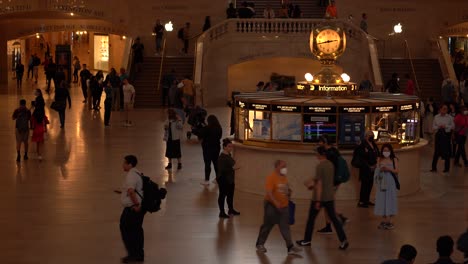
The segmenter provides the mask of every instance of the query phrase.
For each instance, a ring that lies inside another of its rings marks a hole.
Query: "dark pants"
[[[104,104],[105,108],[104,117],[104,123],[105,125],[109,125],[110,118],[111,114],[112,106],[112,99],[107,99],[106,97]]]
[[[17,85],[18,87],[22,86],[22,84],[23,74],[21,73],[22,74],[17,74],[16,79],[17,77]]]
[[[96,93],[94,94],[93,95],[93,109],[98,110],[100,106],[101,99],[102,93]]]
[[[216,176],[218,172],[218,167],[217,163],[220,151],[220,148],[212,149],[203,147],[203,157],[205,165],[205,181],[209,181],[211,172],[211,163],[213,163],[213,164]]]
[[[361,203],[368,204],[370,201],[370,196],[372,189],[373,185],[374,171],[369,168],[361,168],[359,171],[359,175],[361,183],[360,193],[360,197],[359,202]]]
[[[73,74],[74,80],[72,81],[77,82],[78,82],[79,77],[78,76],[78,72],[79,70],[75,68]]]
[[[225,201],[227,201],[229,213],[230,212],[234,211],[233,203],[235,188],[235,184],[229,184],[221,182],[218,184],[219,188],[218,205],[221,213],[225,213],[224,207],[225,203]]]
[[[455,158],[455,164],[458,164],[459,162],[460,156],[461,156],[465,164],[465,166],[468,162],[467,158],[466,157],[466,153],[465,146],[467,137],[463,135],[456,135],[457,150]]]
[[[31,78],[33,78],[33,66],[31,65],[32,66],[28,66],[27,78],[29,78],[30,74],[31,74]]]
[[[326,212],[330,219],[337,233],[340,242],[346,241],[346,236],[344,232],[343,227],[336,215],[335,210],[334,201],[328,201],[326,202],[321,202],[321,206],[326,210]],[[310,206],[308,219],[307,221],[306,228],[304,236],[304,241],[311,241],[313,233],[314,228],[315,220],[317,216],[321,209],[316,209],[315,205],[316,201],[312,201]]]
[[[125,207],[121,215],[120,222],[120,228],[122,239],[129,256],[135,258],[144,258],[144,232],[142,226],[145,212],[136,212],[129,207]]]
[[[123,91],[123,87],[121,84],[119,88],[120,100],[120,110],[123,111],[124,109],[124,98]]]
[[[264,245],[270,233],[272,228],[277,224],[279,225],[280,232],[282,236],[286,243],[287,248],[293,247],[293,243],[291,237],[289,222],[289,211],[288,207],[283,208],[279,209],[270,203],[265,200],[264,209],[264,221],[260,229],[256,245]]]
[[[47,80],[47,90],[45,91],[50,91],[50,88],[52,80],[56,81],[55,80],[55,78],[53,77],[48,77],[46,78]],[[55,88],[57,87],[55,83],[54,81],[54,84]]]
[[[166,105],[166,101],[168,102],[168,106],[169,104],[168,97],[169,87],[163,87],[162,92],[162,105],[164,106]]]
[[[82,91],[84,98],[85,101],[88,97],[87,90],[87,86],[85,81],[84,85],[83,82],[81,85]]]
[[[184,46],[183,50],[186,55],[188,53],[189,41],[188,39],[184,39],[183,42],[184,42]]]
[[[64,126],[65,120],[65,114],[66,108],[62,109],[58,111],[59,115],[60,122],[61,126]]]

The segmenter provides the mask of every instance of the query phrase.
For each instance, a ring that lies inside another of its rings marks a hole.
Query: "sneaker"
[[[300,240],[296,241],[296,244],[300,246],[309,246],[311,245],[311,241],[303,240]]]
[[[302,249],[293,245],[294,246],[289,247],[288,249],[288,253],[289,255],[298,253],[302,251]]]
[[[393,224],[391,223],[386,223],[384,228],[388,230],[391,230],[395,228]]]
[[[257,252],[264,253],[268,252],[267,251],[267,249],[262,245],[257,245],[256,248]]]
[[[448,170],[443,170],[443,173],[448,173],[450,171]]]
[[[177,170],[181,170],[182,168],[182,164],[180,163],[178,163]]]
[[[430,172],[437,172],[437,169],[431,169]]]
[[[135,263],[144,262],[144,258],[139,258],[128,256],[121,258],[121,263]]]
[[[368,202],[367,205],[370,206],[375,206],[375,203],[371,202]]]
[[[18,153],[17,157],[16,162],[20,162],[21,161],[21,157]]]
[[[347,242],[346,240],[342,242],[341,243],[339,247],[340,250],[346,250],[349,246],[348,240]]]
[[[26,160],[28,160],[29,159],[27,154],[24,154],[24,155],[23,159]]]
[[[339,215],[338,216],[338,217],[341,222],[343,226],[349,222],[350,222],[350,220],[341,214]]]
[[[172,164],[171,163],[167,163],[169,164],[164,168],[167,170],[172,169]]]
[[[229,210],[228,214],[231,215],[236,216],[240,215],[240,212],[239,212],[235,210]]]
[[[330,226],[327,225],[327,226],[317,231],[317,233],[322,234],[332,234],[333,232]]]
[[[225,214],[227,213],[222,212],[219,214],[219,218],[229,218],[229,215]]]

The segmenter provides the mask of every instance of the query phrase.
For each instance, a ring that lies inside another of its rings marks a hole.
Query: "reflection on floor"
[[[118,223],[121,210],[118,196],[112,191],[120,186],[123,174],[121,166],[123,156],[132,153],[138,156],[140,170],[166,185],[169,193],[161,212],[145,217],[146,263],[355,263],[364,264],[379,263],[384,259],[394,257],[402,243],[414,244],[419,252],[416,263],[427,263],[436,259],[435,242],[438,236],[447,234],[456,237],[467,227],[466,218],[468,182],[466,168],[453,168],[449,176],[429,173],[430,147],[421,153],[424,160],[421,174],[423,185],[420,192],[399,200],[400,212],[396,219],[396,229],[389,231],[377,230],[379,220],[370,209],[357,209],[355,201],[339,201],[338,208],[352,221],[345,227],[351,246],[346,252],[339,252],[337,236],[314,235],[312,245],[299,256],[287,256],[285,247],[277,228],[273,230],[266,244],[268,252],[265,256],[255,253],[255,241],[262,218],[262,197],[240,192],[236,192],[235,203],[242,216],[223,221],[218,219],[216,185],[204,189],[199,183],[203,178],[203,166],[200,144],[195,140],[184,140],[182,145],[184,169],[168,174],[164,169],[166,162],[164,157],[163,128],[164,110],[137,110],[130,114],[135,126],[122,127],[123,113],[112,112],[111,127],[105,128],[103,124],[103,112],[88,111],[81,102],[82,98],[79,87],[72,87],[73,106],[67,113],[65,129],[60,130],[57,113],[48,111],[51,120],[49,137],[46,142],[44,160],[39,163],[34,154],[34,146],[30,152],[30,160],[16,164],[14,126],[10,116],[20,98],[26,98],[28,102],[33,99],[31,82],[25,81],[24,89],[17,91],[13,86],[3,87],[0,102],[2,108],[0,134],[1,155],[0,200],[0,238],[1,263],[117,263],[125,253],[120,237]],[[293,239],[302,239],[309,201],[297,201],[297,223],[292,227]],[[228,129],[228,108],[207,109],[220,117],[226,136]],[[324,220],[320,215],[316,227],[322,227]],[[53,98],[45,95],[46,103],[49,107]],[[461,261],[461,253],[455,252],[455,259]]]

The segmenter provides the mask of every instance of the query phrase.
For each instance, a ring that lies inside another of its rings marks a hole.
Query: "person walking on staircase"
[[[181,39],[183,43],[183,48],[182,50],[184,54],[188,54],[189,43],[190,35],[190,24],[188,21],[185,25],[184,29],[183,27],[183,32],[182,39]]]
[[[133,64],[135,65],[136,71],[137,72],[141,72],[142,69],[143,59],[144,45],[141,43],[140,38],[141,37],[137,37],[134,44],[132,45],[133,57]]]
[[[164,32],[164,27],[161,23],[159,18],[158,20],[157,18],[155,26],[153,31],[155,35],[156,49],[156,55],[161,55],[162,53],[162,44]]]

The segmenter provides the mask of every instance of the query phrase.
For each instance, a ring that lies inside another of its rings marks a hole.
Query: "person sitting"
[[[456,264],[452,260],[450,256],[452,255],[453,251],[454,242],[452,238],[449,236],[442,236],[440,237],[439,237],[436,243],[436,248],[439,255],[439,256],[438,260],[433,264]]]
[[[383,262],[382,264],[413,264],[417,255],[417,251],[416,248],[411,245],[406,244],[401,247],[398,257],[398,259],[388,260]]]

